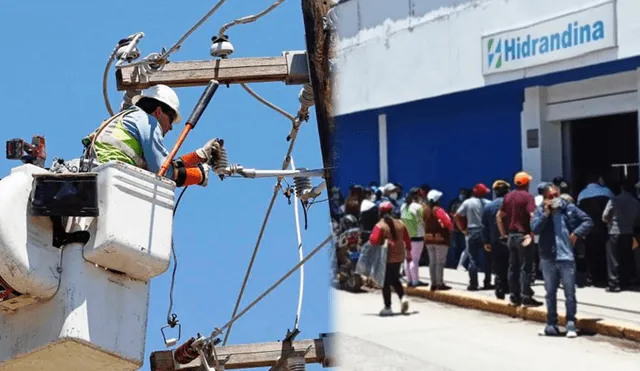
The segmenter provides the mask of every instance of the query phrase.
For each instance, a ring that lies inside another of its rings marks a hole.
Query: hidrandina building
[[[640,74],[640,0],[589,1],[585,0],[347,0],[337,6],[332,16],[338,27],[338,57],[335,62],[337,91],[335,147],[338,154],[335,182],[345,192],[351,183],[365,184],[371,180],[401,182],[406,188],[426,182],[443,190],[447,199],[455,197],[460,187],[470,187],[479,180],[489,184],[496,178],[510,178],[522,168],[534,176],[533,184],[562,175],[579,191],[585,184],[585,176],[589,170],[605,171],[614,176],[638,176],[639,140],[638,122]]]

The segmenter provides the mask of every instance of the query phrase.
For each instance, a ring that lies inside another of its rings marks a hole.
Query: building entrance
[[[618,183],[628,177],[634,180],[634,182],[638,180],[639,145],[638,134],[638,112],[628,113],[582,119],[563,122],[563,152],[565,177],[571,182],[572,192],[575,196],[586,186],[588,175],[594,172],[603,176],[607,184],[615,193],[618,189]]]

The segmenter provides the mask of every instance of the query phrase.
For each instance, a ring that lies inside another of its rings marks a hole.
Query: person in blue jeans
[[[576,314],[577,310],[575,274],[576,270],[573,247],[579,239],[583,239],[589,232],[593,225],[593,221],[588,215],[573,204],[568,202],[560,197],[559,187],[549,183],[544,189],[544,202],[535,209],[531,224],[533,233],[539,235],[539,250],[541,267],[545,284],[547,312],[547,323],[544,329],[540,331],[540,335],[549,336],[559,336],[557,308],[557,292],[559,284],[562,283],[565,297],[566,313],[566,337],[573,338],[577,336],[576,325]]]

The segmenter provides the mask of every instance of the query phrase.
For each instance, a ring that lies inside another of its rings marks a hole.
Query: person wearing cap
[[[504,299],[509,290],[508,285],[509,251],[508,247],[504,242],[500,240],[500,233],[497,226],[496,216],[503,202],[505,196],[510,190],[510,184],[503,180],[496,180],[492,186],[494,195],[494,199],[485,207],[483,215],[483,234],[484,250],[492,252],[494,271],[496,275],[495,280],[495,294],[498,299]]]
[[[400,281],[400,268],[403,261],[412,262],[411,249],[411,241],[407,229],[400,220],[393,218],[393,204],[388,201],[384,201],[379,205],[380,217],[379,221],[374,228],[369,238],[369,242],[374,246],[378,246],[383,245],[386,240],[388,242],[387,261],[385,272],[385,277],[382,291],[384,304],[384,308],[380,311],[380,316],[389,316],[393,314],[391,307],[391,288],[393,287],[397,294],[401,302],[401,311],[404,315],[409,309],[409,303],[405,295],[403,287]]]
[[[411,242],[411,247],[412,261],[405,264],[405,273],[407,280],[407,285],[411,287],[416,287],[422,284],[419,279],[419,263],[422,253],[424,244],[423,208],[422,203],[423,199],[420,195],[420,188],[411,188],[401,207],[401,219],[408,231]]]
[[[165,135],[172,130],[173,126],[181,121],[178,96],[172,89],[165,85],[154,85],[132,98],[133,105],[123,105],[124,110],[115,115],[102,124],[96,131],[83,139],[83,143],[88,150],[87,155],[93,158],[95,165],[111,161],[120,161],[157,174],[169,154],[164,142]],[[206,186],[208,182],[210,166],[218,159],[222,141],[216,138],[208,141],[203,147],[182,156],[174,160],[164,176],[175,181],[177,186],[186,186],[195,185]]]
[[[535,250],[532,245],[532,239],[531,220],[536,207],[533,195],[528,191],[532,177],[525,172],[518,172],[514,178],[515,189],[505,196],[501,207],[496,216],[497,226],[502,240],[507,242],[509,250],[509,270],[508,277],[509,283],[510,301],[512,305],[538,306],[543,304],[533,298],[534,293],[531,287],[533,276],[533,266]],[[508,225],[503,222],[508,219]]]
[[[390,201],[393,206],[393,213],[394,217],[399,218],[400,216],[400,212],[401,204],[398,200],[400,195],[398,188],[395,184],[389,183],[382,187],[383,195],[382,201]]]
[[[423,220],[425,232],[424,238],[424,242],[427,247],[429,258],[429,265],[431,284],[431,291],[442,290],[448,290],[452,288],[444,284],[443,276],[452,232],[453,232],[453,224],[449,216],[445,210],[439,206],[440,200],[443,193],[432,188],[427,195],[427,204],[423,213]]]
[[[584,212],[574,205],[559,197],[559,188],[550,183],[545,186],[543,203],[535,209],[531,224],[533,232],[540,235],[540,258],[546,294],[547,316],[546,326],[540,331],[539,335],[554,336],[559,336],[557,308],[557,292],[560,282],[564,290],[566,311],[566,336],[572,338],[577,336],[576,323],[577,302],[576,297],[576,268],[574,256],[574,247],[577,241],[585,237],[593,225],[591,218]]]
[[[463,202],[454,215],[454,219],[458,227],[465,235],[467,239],[467,247],[469,263],[469,269],[468,269],[470,281],[467,288],[470,292],[479,290],[478,279],[478,265],[479,257],[484,246],[483,239],[483,229],[482,218],[484,210],[490,201],[485,198],[490,192],[486,185],[479,183],[473,188],[471,197]],[[492,284],[492,260],[491,253],[486,251],[483,268],[484,272],[484,282],[483,289],[490,290],[494,288]],[[463,220],[466,220],[466,224]]]

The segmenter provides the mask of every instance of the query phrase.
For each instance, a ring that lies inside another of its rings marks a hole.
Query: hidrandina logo
[[[547,54],[595,42],[605,38],[605,32],[604,21],[598,20],[591,24],[581,25],[576,21],[568,23],[565,29],[554,33],[550,33],[543,35],[534,35],[527,33],[522,36],[507,38],[492,37],[488,40],[486,45],[487,51],[487,65],[489,70],[497,70],[509,62]]]
[[[495,38],[490,38],[487,45],[488,51],[488,64],[489,68],[493,68],[498,69],[502,66],[502,50],[501,46],[502,44],[501,39],[496,40]],[[495,43],[495,49],[493,48]],[[495,58],[495,64],[493,63]]]

